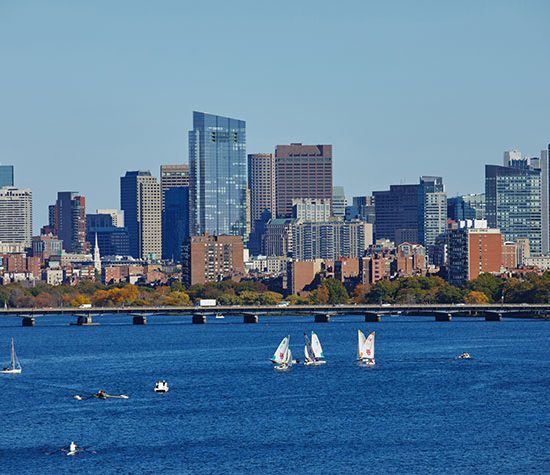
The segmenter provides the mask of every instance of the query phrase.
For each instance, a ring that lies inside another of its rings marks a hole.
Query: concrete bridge
[[[173,316],[190,317],[194,324],[203,324],[217,315],[242,317],[244,323],[258,323],[261,316],[296,317],[313,318],[315,322],[325,323],[344,315],[356,315],[362,317],[367,322],[379,322],[384,318],[395,316],[433,316],[436,321],[450,321],[456,317],[472,318],[477,317],[490,321],[499,321],[505,318],[550,318],[550,304],[400,304],[362,305],[308,305],[286,306],[256,306],[174,307],[151,306],[145,307],[41,308],[0,309],[0,317],[19,317],[23,326],[35,326],[37,318],[48,315],[73,317],[75,319],[72,324],[82,326],[98,325],[94,318],[103,315],[131,315],[133,324],[140,325],[147,324],[149,317]]]

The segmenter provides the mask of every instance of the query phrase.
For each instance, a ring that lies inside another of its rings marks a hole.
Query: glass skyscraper
[[[13,165],[0,165],[0,188],[8,186],[13,188],[14,184],[14,169]]]
[[[246,198],[247,176],[246,137],[246,126],[244,121],[194,111],[193,116],[193,130],[189,132],[190,203],[190,211],[191,235],[198,235],[206,233],[212,235],[236,235],[246,238]]]
[[[162,225],[163,225],[163,259],[168,259],[174,262],[181,262],[182,254],[182,246],[189,236],[189,186],[168,188],[165,192],[164,197],[164,205]]]
[[[486,183],[486,214],[489,228],[499,228],[505,240],[514,242],[518,239],[523,238],[529,239],[531,255],[540,255],[542,251],[542,195],[541,170],[522,166],[506,166],[486,165],[485,177]]]

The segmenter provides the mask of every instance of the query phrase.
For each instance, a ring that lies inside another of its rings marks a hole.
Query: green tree
[[[341,281],[331,278],[325,280],[323,284],[327,287],[328,293],[328,304],[344,304],[349,302],[349,296],[345,287]]]
[[[504,286],[504,282],[501,278],[489,273],[482,273],[475,279],[467,283],[466,287],[470,290],[484,293],[489,298],[490,302],[495,302],[500,300]]]

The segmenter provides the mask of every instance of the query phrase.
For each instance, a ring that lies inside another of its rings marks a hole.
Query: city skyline
[[[240,9],[216,2],[217,19],[211,23],[212,5],[181,6],[168,2],[165,9],[132,3],[61,6],[54,1],[45,6],[31,2],[34,8],[4,3],[0,8],[0,46],[6,73],[0,79],[0,90],[5,91],[0,116],[0,162],[15,165],[17,186],[32,188],[36,203],[53,202],[57,190],[78,189],[94,208],[112,207],[117,201],[117,177],[126,170],[157,170],[161,163],[188,163],[186,131],[192,129],[190,110],[201,110],[248,121],[247,153],[272,153],[277,143],[331,143],[334,148],[334,185],[344,185],[348,196],[364,195],[393,183],[412,183],[422,174],[445,177],[448,195],[483,192],[483,164],[499,163],[503,149],[517,149],[534,157],[547,143],[550,92],[546,84],[550,48],[544,34],[550,6],[545,2],[489,2],[452,5],[426,1],[423,8],[402,1],[387,5],[353,1],[348,9],[320,1],[266,8],[243,2]],[[211,61],[211,54],[225,37],[233,37],[240,53],[222,55]],[[288,24],[294,35],[265,35],[280,24]],[[36,205],[34,223],[46,222],[46,211]],[[526,33],[512,35],[506,25]],[[287,68],[292,74],[270,74]],[[254,62],[241,62],[238,58],[254,58]],[[220,83],[220,66],[226,73]],[[321,64],[324,74],[314,74]]]

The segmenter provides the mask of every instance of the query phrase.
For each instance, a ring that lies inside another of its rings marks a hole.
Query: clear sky
[[[247,152],[272,152],[277,143],[333,143],[335,185],[344,185],[349,197],[387,188],[391,183],[416,182],[419,175],[442,175],[449,195],[483,191],[484,163],[501,163],[503,150],[515,148],[534,156],[550,141],[550,2],[545,0],[375,1],[260,1],[150,1],[0,0],[0,163],[16,165],[16,185],[34,189],[35,230],[47,221],[47,207],[61,190],[76,190],[86,195],[88,210],[119,206],[119,178],[127,169],[149,169],[158,176],[160,163],[187,162],[187,132],[191,127],[193,109],[247,120]]]

